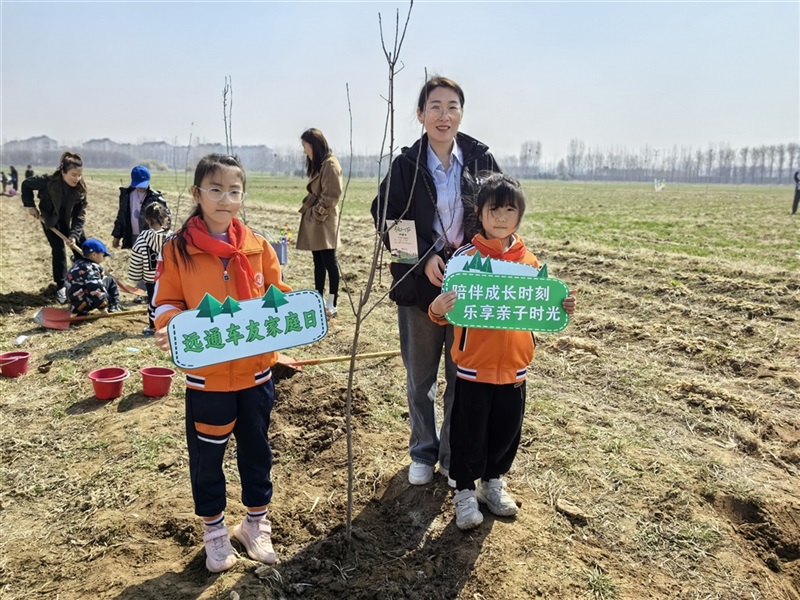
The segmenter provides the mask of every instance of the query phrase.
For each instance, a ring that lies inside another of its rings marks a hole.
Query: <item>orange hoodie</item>
[[[532,332],[524,331],[455,327],[451,355],[457,366],[457,376],[466,380],[500,385],[520,382],[525,380],[527,367],[533,359],[535,347],[535,339]],[[488,256],[494,259],[507,260],[530,265],[538,269],[540,264],[536,256],[526,249],[524,242],[516,235],[511,247],[503,253],[501,241],[497,239],[488,240],[478,233],[470,243],[458,249],[453,256],[464,255],[471,256],[479,252],[482,258]],[[448,320],[433,315],[429,307],[428,314],[433,321],[441,325],[448,325]]]
[[[153,302],[156,307],[155,324],[157,329],[165,327],[173,316],[184,310],[197,308],[205,294],[209,294],[222,303],[228,295],[237,300],[237,272],[233,269],[226,271],[220,258],[189,245],[188,250],[193,262],[187,266],[177,255],[174,236],[164,243],[158,265]],[[185,370],[187,387],[209,391],[235,391],[249,388],[267,381],[271,378],[270,367],[277,362],[277,352],[266,353],[197,369]],[[263,296],[271,283],[284,292],[290,292],[291,288],[282,282],[279,262],[276,254],[267,240],[248,228],[240,250],[246,255],[254,273],[256,281],[250,281],[252,298]]]

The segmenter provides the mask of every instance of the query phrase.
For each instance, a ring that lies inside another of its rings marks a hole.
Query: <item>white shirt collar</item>
[[[428,143],[427,150],[427,164],[432,173],[434,171],[440,166],[444,167],[441,161],[431,147],[430,143]],[[463,153],[454,138],[453,143],[453,147],[450,153],[451,159],[450,163],[452,167],[456,162],[461,166],[463,166]]]

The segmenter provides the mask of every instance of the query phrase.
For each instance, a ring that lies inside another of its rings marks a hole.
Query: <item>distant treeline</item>
[[[495,156],[503,170],[521,179],[549,179],[595,181],[653,181],[692,183],[754,184],[779,184],[791,182],[793,173],[800,168],[800,144],[792,143],[734,148],[727,143],[711,144],[706,147],[676,146],[666,150],[649,147],[633,150],[623,147],[604,148],[587,146],[581,139],[571,139],[565,157],[544,160],[541,141],[523,141],[518,155]],[[69,148],[81,153],[88,168],[128,168],[141,163],[154,170],[174,170],[193,169],[200,157],[211,152],[226,153],[226,148],[223,144],[202,142],[190,146],[157,142],[148,142],[137,144],[119,144],[107,138],[84,142],[81,146],[67,148],[46,135],[34,138],[4,143],[0,149],[2,165],[32,165],[48,170],[55,167],[62,152]],[[274,149],[264,145],[250,145],[233,148],[246,170],[276,175],[305,176],[304,156],[299,148]],[[387,171],[389,160],[375,155],[355,155],[336,151],[345,173],[357,177],[378,177]]]
[[[540,170],[541,143],[536,141],[523,143],[516,168],[524,172],[519,176],[526,177],[529,172],[535,177],[600,181],[650,181],[656,179],[667,182],[740,184],[779,184],[793,181],[792,174],[800,168],[800,143],[792,143],[735,148],[726,143],[710,144],[706,147],[674,146],[666,151],[647,146],[637,150],[630,150],[624,147],[604,148],[587,147],[581,139],[571,139],[566,156]],[[500,162],[504,169],[514,171],[511,164]]]

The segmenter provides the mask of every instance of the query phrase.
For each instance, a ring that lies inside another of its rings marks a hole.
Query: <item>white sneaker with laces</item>
[[[63,288],[59,288],[56,292],[56,299],[59,304],[65,304],[67,301],[67,296],[66,287],[61,287]]]
[[[433,477],[434,467],[417,461],[412,461],[409,469],[408,480],[411,485],[424,485],[430,482]]]
[[[506,483],[501,479],[491,479],[488,481],[480,481],[477,487],[476,492],[477,500],[486,505],[493,514],[504,517],[516,515],[518,511],[518,507],[516,503],[506,490]]]
[[[275,564],[277,559],[271,540],[271,522],[265,518],[261,518],[257,520],[252,520],[246,516],[242,523],[234,528],[233,536],[241,543],[246,550],[248,555],[254,560],[269,565]]]
[[[480,511],[474,490],[465,489],[457,491],[454,495],[453,500],[456,511],[456,524],[459,529],[466,530],[474,528],[480,525],[483,521],[483,515]]]
[[[215,573],[223,572],[233,567],[237,559],[237,554],[230,542],[227,527],[223,525],[218,527],[213,527],[207,528],[203,538],[206,554],[206,567],[210,572]]]

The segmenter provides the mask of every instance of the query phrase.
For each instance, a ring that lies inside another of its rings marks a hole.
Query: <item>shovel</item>
[[[307,366],[333,362],[343,362],[351,359],[351,355],[347,355],[301,360],[296,360],[279,353],[278,356],[278,362],[273,367],[273,371],[278,379],[289,378],[298,372],[303,370],[303,366]],[[380,358],[397,356],[401,354],[399,350],[357,354],[354,359]]]
[[[146,291],[134,286],[125,283],[116,279],[118,287],[125,292],[139,296],[146,296]],[[51,231],[64,241],[64,243],[79,255],[83,256],[81,249],[71,242],[72,241],[60,231],[53,227],[48,227]]]
[[[71,323],[81,321],[102,318],[112,318],[127,315],[146,313],[148,309],[145,307],[105,314],[101,313],[97,313],[83,316],[72,316],[68,309],[61,309],[50,307],[44,307],[34,317],[34,321],[41,326],[49,329],[64,330],[68,329]]]

